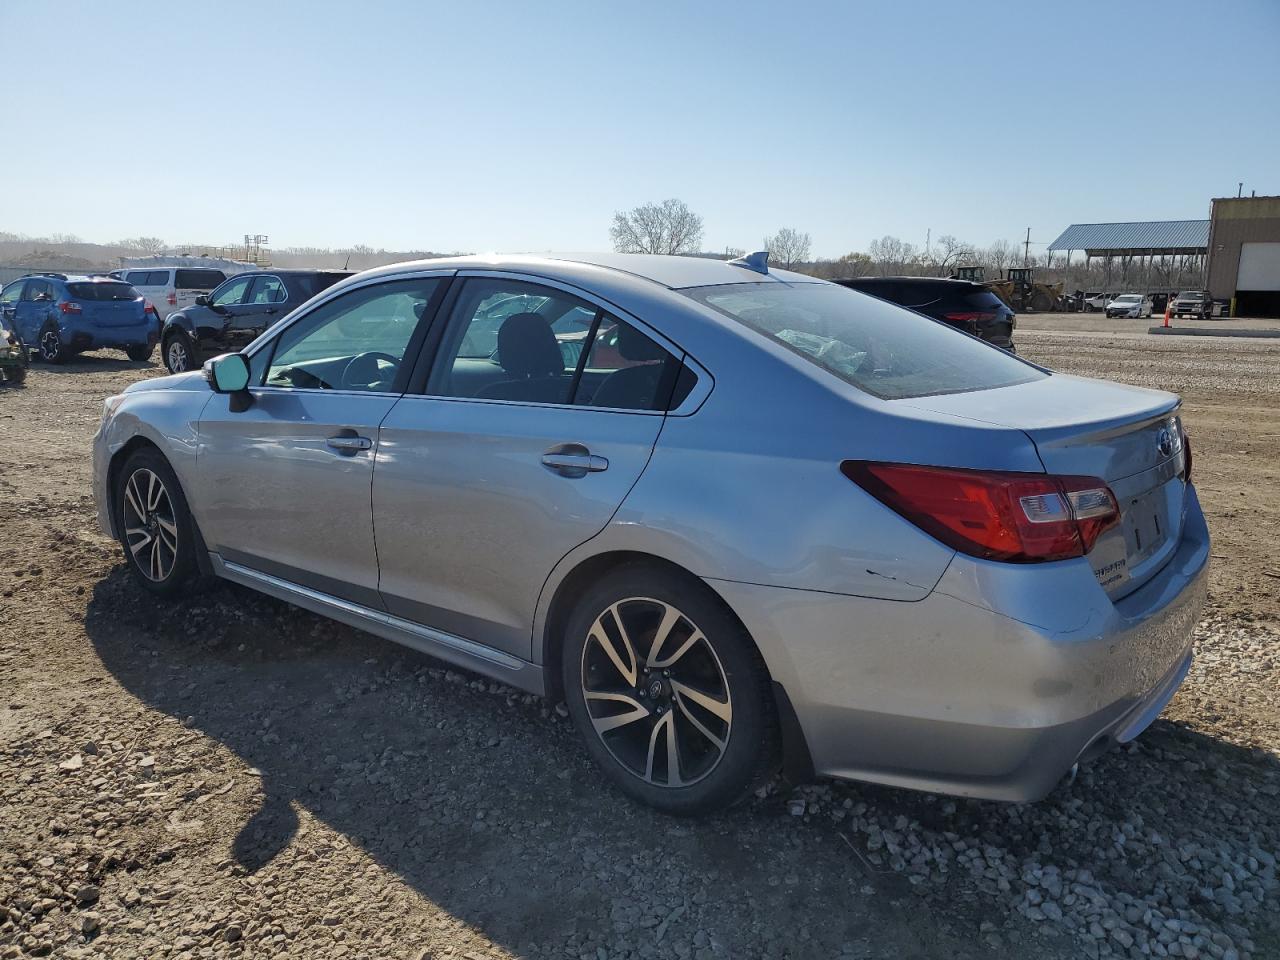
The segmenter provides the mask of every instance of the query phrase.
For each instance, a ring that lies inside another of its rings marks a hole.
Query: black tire
[[[164,341],[163,350],[163,361],[166,368],[170,373],[182,373],[194,369],[196,360],[195,350],[191,339],[187,333],[180,328],[176,328],[168,334]]]
[[[25,381],[27,373],[26,367],[22,366],[16,366],[8,369],[5,382],[11,384],[21,384]]]
[[[149,343],[145,345],[133,345],[125,348],[126,354],[131,361],[140,362],[149,360],[154,352],[154,344]]]
[[[127,565],[136,581],[148,591],[161,596],[173,596],[181,590],[197,573],[196,554],[198,541],[188,505],[176,475],[164,457],[155,448],[145,447],[131,454],[118,473],[113,493],[119,538]],[[163,497],[155,496],[151,475],[162,485]],[[149,516],[138,517],[153,512],[157,519],[152,523]],[[136,479],[136,485],[131,489],[129,484]]]
[[[38,337],[36,352],[42,361],[51,364],[61,364],[68,358],[68,351],[61,338],[60,333],[56,326],[50,324],[42,329]]]
[[[656,564],[635,563],[616,568],[584,593],[569,619],[561,666],[567,708],[597,766],[625,795],[671,815],[696,816],[724,808],[742,799],[777,769],[777,722],[767,670],[749,634],[710,589],[693,577]],[[604,646],[590,636],[598,620],[614,626],[602,628],[633,674],[636,687],[630,688],[627,675],[605,656]],[[621,611],[634,646],[634,664],[622,645],[612,611]],[[678,615],[657,652],[650,648],[667,610]],[[597,733],[596,725],[627,714],[638,718]],[[669,741],[684,744],[676,749],[675,783],[671,783]],[[629,703],[607,701],[615,686]],[[728,720],[704,705],[704,700],[728,713]],[[595,720],[588,704],[588,685],[594,695]],[[692,640],[695,628],[705,640]],[[691,690],[704,699],[691,699]]]

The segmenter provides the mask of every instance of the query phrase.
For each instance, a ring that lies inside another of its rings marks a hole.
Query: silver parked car
[[[565,701],[595,763],[626,793],[671,813],[699,813],[731,803],[775,768],[1009,801],[1043,797],[1074,764],[1135,736],[1158,715],[1186,675],[1206,581],[1209,543],[1175,395],[1052,373],[914,312],[832,284],[769,268],[760,254],[731,263],[691,258],[605,256],[456,258],[382,267],[341,281],[296,309],[242,351],[210,360],[202,371],[139,382],[107,400],[93,455],[99,514],[142,586],[179,596],[196,570],[218,575],[514,685]]]

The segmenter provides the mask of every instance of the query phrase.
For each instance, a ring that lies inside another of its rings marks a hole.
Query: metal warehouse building
[[[1280,317],[1280,196],[1217,198],[1212,201],[1209,240],[1209,261],[1206,286],[1215,299],[1232,301],[1234,315],[1250,317]]]

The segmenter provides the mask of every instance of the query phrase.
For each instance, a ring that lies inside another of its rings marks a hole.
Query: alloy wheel
[[[597,735],[618,763],[647,784],[670,788],[690,786],[710,774],[724,755],[732,730],[733,710],[727,677],[715,650],[695,624],[675,606],[652,598],[637,597],[616,601],[599,614],[589,630],[583,650],[580,673],[582,690],[590,720]]]
[[[177,523],[172,501],[162,479],[152,470],[141,466],[129,476],[124,488],[124,525],[128,549],[138,569],[152,582],[163,582],[172,571],[178,552]]]
[[[39,345],[42,357],[47,361],[51,361],[56,359],[60,353],[61,345],[60,339],[57,333],[52,330],[46,330],[40,337]]]
[[[175,337],[169,344],[167,350],[168,367],[172,373],[186,372],[188,365],[187,351],[183,343]]]

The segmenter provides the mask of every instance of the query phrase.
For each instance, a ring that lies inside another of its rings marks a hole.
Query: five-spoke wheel
[[[116,476],[115,516],[119,535],[129,567],[143,586],[155,593],[168,594],[175,592],[194,569],[196,545],[188,509],[176,476],[167,461],[153,448],[144,447],[131,454]]]
[[[636,564],[618,568],[585,593],[570,620],[563,661],[566,702],[594,758],[624,791],[669,813],[700,814],[738,799],[768,768],[773,759],[773,717],[764,667],[755,648],[739,622],[703,584],[664,567]]]

